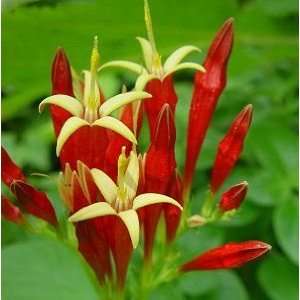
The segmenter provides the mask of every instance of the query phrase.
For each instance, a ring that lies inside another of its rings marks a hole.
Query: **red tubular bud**
[[[161,81],[160,79],[151,79],[146,86],[145,91],[151,94],[152,98],[143,101],[148,119],[150,132],[151,142],[153,139],[155,134],[157,117],[161,110],[164,104],[168,104],[174,115],[177,102],[177,96],[174,88],[173,79],[171,75],[169,75]]]
[[[224,212],[239,208],[247,193],[248,188],[248,184],[247,182],[243,182],[229,188],[229,189],[222,194],[221,199],[219,206],[220,210]]]
[[[25,177],[22,171],[12,160],[5,149],[1,146],[1,166],[2,164],[1,171],[1,178],[4,183],[9,187],[10,187],[12,183],[16,180],[25,181]]]
[[[181,268],[182,272],[201,270],[226,269],[236,268],[242,266],[248,262],[253,260],[261,256],[270,250],[271,246],[263,242],[253,240],[255,241],[247,241],[239,243],[229,243],[219,247],[210,250],[197,257],[189,262],[185,263]]]
[[[71,96],[73,96],[73,92],[72,79],[70,65],[67,57],[63,49],[62,48],[58,48],[52,65],[52,94],[63,94]]]
[[[69,62],[67,56],[62,48],[58,48],[52,66],[52,94],[63,94],[71,96],[74,96],[73,92],[72,79],[71,71]],[[62,108],[55,105],[51,105],[51,115],[56,136],[58,135],[63,125],[67,119],[71,117],[71,114]]]
[[[19,208],[12,203],[7,197],[3,196],[1,198],[1,213],[4,219],[5,219],[11,222],[19,224],[22,224],[24,221],[22,213]]]
[[[169,105],[165,104],[162,108],[157,118],[157,121],[155,133],[153,140],[147,152],[145,166],[146,188],[148,193],[149,192],[166,193],[169,185],[170,179],[176,167],[175,154],[175,150],[176,132],[174,119],[172,111]]]
[[[145,165],[145,192],[153,192],[168,195],[170,186],[174,177],[176,166],[174,146],[175,148],[176,132],[172,111],[169,105],[165,104],[162,108],[157,119],[157,123],[154,137],[148,151],[147,150]],[[156,231],[156,228],[164,205],[158,204],[156,205],[152,205],[141,210],[143,215],[144,239],[145,247],[144,245],[145,257],[146,260],[150,260]]]
[[[231,53],[233,42],[233,19],[228,19],[223,25],[217,34],[209,49],[204,65],[206,72],[196,72],[194,83],[194,90],[189,113],[189,118],[187,140],[187,146],[185,167],[184,176],[184,190],[188,195],[197,160],[203,144],[206,134],[209,125],[216,107],[218,99],[226,84],[227,76],[227,65]]]
[[[22,209],[28,213],[37,217],[38,218],[42,219],[52,225],[57,226],[58,224],[55,212],[53,207],[50,201],[45,193],[38,190],[26,183],[21,181],[14,181],[11,187],[12,191],[16,197],[18,203]]]
[[[217,153],[212,172],[210,186],[211,184],[211,190],[214,194],[220,187],[229,175],[238,160],[243,148],[244,141],[250,126],[252,118],[252,114],[253,110],[252,105],[247,105],[238,115],[232,124],[225,136],[219,144]]]
[[[164,213],[166,228],[166,239],[168,243],[171,243],[175,238],[178,227],[180,222],[181,214],[181,210],[173,205],[168,204],[164,204]],[[180,177],[179,174],[175,174],[174,178],[169,188],[169,192],[168,195],[179,202],[183,207],[182,186],[182,182]]]

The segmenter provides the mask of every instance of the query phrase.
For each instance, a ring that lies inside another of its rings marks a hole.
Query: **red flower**
[[[77,159],[83,162],[90,168],[99,168],[103,169],[106,149],[108,144],[107,129],[111,130],[121,135],[133,143],[136,143],[136,139],[133,133],[129,130],[127,126],[115,118],[109,116],[112,112],[131,102],[151,97],[149,93],[138,91],[133,91],[117,95],[108,99],[103,103],[96,75],[99,63],[98,42],[97,38],[95,38],[91,56],[91,66],[89,71],[84,72],[85,78],[83,95],[79,93],[76,95],[79,99],[63,94],[57,94],[46,98],[40,103],[39,110],[42,111],[45,105],[49,104],[59,107],[72,115],[66,120],[62,121],[62,125],[57,138],[57,142],[56,153],[60,160],[63,170],[67,162],[72,169],[76,171]],[[66,68],[66,62],[64,59],[65,65]],[[57,123],[56,127],[59,127]]]
[[[144,271],[151,271],[153,250],[157,228],[160,218],[164,218],[166,234],[166,244],[170,244],[175,238],[180,222],[184,201],[188,196],[196,163],[219,97],[226,84],[226,70],[233,43],[233,25],[231,19],[227,20],[212,43],[205,61],[205,70],[200,64],[181,62],[189,53],[200,50],[190,45],[179,48],[162,63],[154,38],[148,1],[145,0],[145,17],[148,39],[139,38],[145,62],[144,66],[126,61],[109,62],[100,67],[97,36],[95,37],[91,57],[90,71],[84,71],[84,81],[72,70],[63,49],[58,50],[52,66],[52,95],[41,102],[39,107],[40,111],[49,103],[57,141],[56,153],[60,160],[62,171],[59,178],[59,192],[69,212],[68,222],[73,222],[79,251],[94,271],[101,285],[106,287],[107,296],[113,299],[123,297],[128,268],[133,251],[137,248],[142,230],[144,245],[144,262],[147,266]],[[211,177],[209,194],[203,205],[202,215],[184,216],[182,224],[198,226],[227,217],[223,213],[236,209],[240,206],[247,193],[247,183],[243,182],[233,186],[223,193],[217,209],[213,198],[228,176],[239,158],[251,122],[252,108],[249,104],[237,117],[219,145]],[[16,206],[7,197],[2,197],[2,215],[8,220],[20,224],[26,221],[23,212],[31,214],[58,227],[55,212],[46,194],[36,189],[28,183],[22,171],[10,158],[6,151],[2,148],[2,179],[16,198]],[[266,253],[272,247],[260,241],[249,241],[240,243],[229,243],[206,252],[181,266],[179,270],[183,272],[198,270],[225,269],[238,267]],[[186,68],[196,70],[194,90],[189,116],[184,183],[177,170],[175,153],[176,129],[174,118],[177,101],[172,74]],[[108,66],[122,66],[139,74],[132,92],[124,92],[105,101],[98,84],[97,72]],[[154,281],[158,284],[178,274],[177,255],[169,246],[168,261],[159,268],[162,274]],[[147,113],[150,135],[150,145],[144,156],[138,152],[137,141],[143,120],[143,110]],[[145,295],[153,284],[144,281],[149,276],[142,273],[140,293]],[[112,112],[122,108],[119,118],[111,117]]]
[[[224,212],[239,208],[247,193],[248,188],[248,184],[247,182],[243,182],[229,188],[229,189],[222,194],[221,199],[219,206],[220,210]]]
[[[2,181],[9,187],[16,198],[17,203],[24,212],[31,214],[45,221],[54,226],[57,226],[58,224],[55,212],[53,207],[50,201],[45,193],[38,190],[26,182],[26,179],[21,170],[11,159],[5,149],[2,146],[1,153],[1,161],[2,167],[1,171]]]
[[[194,90],[189,115],[186,158],[184,174],[184,186],[185,194],[188,194],[192,183],[192,178],[195,170],[197,159],[201,150],[206,134],[208,128],[214,112],[219,98],[226,84],[227,66],[233,43],[233,20],[229,18],[223,25],[217,34],[210,47],[204,63],[206,71],[205,73],[197,71],[195,76],[194,85]]]
[[[225,136],[219,144],[218,149],[213,168],[210,182],[212,194],[216,192],[226,179],[232,170],[238,160],[243,148],[244,141],[251,123],[252,117],[252,105],[248,105],[241,111],[231,125],[231,126]]]
[[[128,265],[133,249],[137,247],[139,239],[140,225],[137,210],[146,206],[159,203],[169,203],[181,208],[179,204],[171,198],[157,193],[146,193],[136,196],[139,180],[139,162],[136,153],[132,151],[128,159],[123,151],[118,160],[118,171],[117,184],[107,175],[102,171],[98,169],[89,170],[86,166],[79,162],[77,172],[72,172],[67,164],[65,175],[61,175],[61,193],[64,197],[65,201],[74,213],[68,220],[76,223],[76,229],[80,250],[94,269],[100,281],[103,282],[106,276],[111,277],[111,271],[114,266],[116,271],[117,287],[122,290],[124,286]],[[114,261],[113,266],[109,256],[110,251],[112,253]],[[96,233],[94,237],[86,234],[88,231]],[[93,248],[96,255],[92,255]]]
[[[270,250],[271,246],[263,242],[259,241],[245,241],[247,242],[235,243],[229,243],[219,247],[210,250],[204,253],[192,260],[184,264],[181,268],[183,272],[199,270],[226,269],[235,268],[240,267],[246,263],[255,259],[261,256]]]
[[[165,103],[169,105],[174,115],[177,102],[177,96],[174,88],[173,77],[174,73],[181,70],[188,69],[198,70],[200,72],[205,72],[205,69],[199,64],[188,62],[181,62],[190,52],[200,51],[197,47],[189,45],[178,48],[162,63],[161,58],[156,46],[148,1],[144,1],[144,9],[147,32],[147,39],[139,37],[137,39],[141,45],[145,66],[128,61],[119,60],[106,63],[99,69],[103,69],[107,67],[119,67],[126,68],[140,75],[136,83],[136,87],[139,91],[144,89],[152,95],[152,99],[147,99],[144,103],[145,109],[148,119],[151,141],[154,139],[157,116]]]

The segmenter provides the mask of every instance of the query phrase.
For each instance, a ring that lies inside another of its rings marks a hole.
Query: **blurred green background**
[[[288,300],[298,300],[298,68],[298,0],[191,0],[181,1],[163,0],[150,0],[155,31],[159,51],[164,57],[177,47],[186,44],[194,44],[202,49],[202,54],[190,57],[195,61],[202,62],[209,44],[217,30],[228,17],[235,17],[235,44],[230,63],[228,84],[225,92],[221,98],[198,164],[197,175],[194,180],[192,205],[195,212],[199,210],[207,184],[218,141],[226,131],[231,121],[244,105],[250,103],[254,104],[254,119],[242,158],[225,186],[244,180],[249,181],[250,191],[246,200],[237,216],[229,223],[213,225],[194,230],[182,237],[178,244],[186,258],[227,241],[240,241],[250,239],[261,239],[273,245],[271,253],[261,260],[235,271],[192,273],[171,284],[166,284],[153,293],[152,299],[168,299],[245,300],[249,299]],[[127,59],[142,62],[141,52],[135,40],[135,36],[145,36],[142,0],[58,1],[4,0],[2,14],[2,143],[28,174],[35,172],[50,174],[50,178],[31,176],[30,180],[48,191],[58,211],[62,214],[63,210],[56,191],[55,180],[58,171],[52,127],[47,112],[39,116],[37,109],[40,99],[50,94],[50,76],[51,64],[56,48],[63,46],[77,71],[88,67],[92,39],[95,34],[99,36],[102,63],[114,59]],[[97,299],[96,293],[79,256],[67,247],[49,238],[42,238],[24,232],[12,224],[2,221],[2,294],[4,300]],[[179,97],[176,119],[178,131],[177,153],[179,168],[182,169],[184,156],[186,120],[192,89],[192,71],[176,75],[176,87]],[[107,97],[119,92],[123,81],[131,88],[135,77],[117,69],[100,73],[99,79]],[[142,147],[147,148],[147,141],[143,138]]]

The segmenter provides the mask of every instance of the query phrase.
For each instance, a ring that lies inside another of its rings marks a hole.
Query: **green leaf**
[[[173,282],[169,283],[168,283],[160,285],[160,286],[153,291],[152,291],[150,295],[149,300],[164,300],[168,299],[177,300],[183,300],[185,299],[175,283]]]
[[[297,199],[290,198],[285,201],[277,208],[273,217],[273,224],[276,236],[280,246],[285,252],[293,262],[298,263],[298,211],[299,209]]]
[[[40,239],[8,246],[2,252],[2,270],[4,275],[2,285],[2,295],[5,300],[51,300],[56,299],[63,300],[76,299],[80,300],[84,299],[95,300],[99,298],[93,285],[88,276],[87,270],[84,269],[83,261],[80,258],[72,249],[54,240]]]
[[[262,9],[264,11],[269,15],[275,17],[284,17],[292,15],[297,15],[298,13],[298,1],[296,0],[275,1],[273,0],[258,0],[259,5]]]
[[[179,282],[179,288],[185,295],[189,296],[194,297],[205,294],[212,290],[217,288],[218,285],[216,279],[216,272],[191,272],[184,274],[180,277]]]
[[[1,225],[2,243],[2,247],[6,246],[22,241],[26,240],[31,237],[30,236],[27,232],[25,232],[21,226],[12,222],[7,221],[3,219],[2,220]]]
[[[241,280],[240,279],[234,272],[230,271],[218,271],[216,272],[215,273],[215,280],[217,287],[210,293],[204,296],[203,299],[208,300],[226,300],[230,299],[247,300],[249,299],[247,292]]]
[[[298,271],[297,267],[292,264],[288,259],[278,254],[272,253],[269,257],[264,260],[261,265],[258,272],[258,279],[263,288],[271,300],[294,300],[298,299]]]

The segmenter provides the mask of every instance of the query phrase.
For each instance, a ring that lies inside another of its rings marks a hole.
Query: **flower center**
[[[117,184],[118,188],[117,193],[117,197],[113,204],[112,204],[116,211],[122,211],[130,208],[132,204],[130,199],[129,198],[128,191],[126,183],[126,173],[129,163],[129,158],[126,157],[125,148],[124,146],[120,155],[118,159],[118,171]]]

